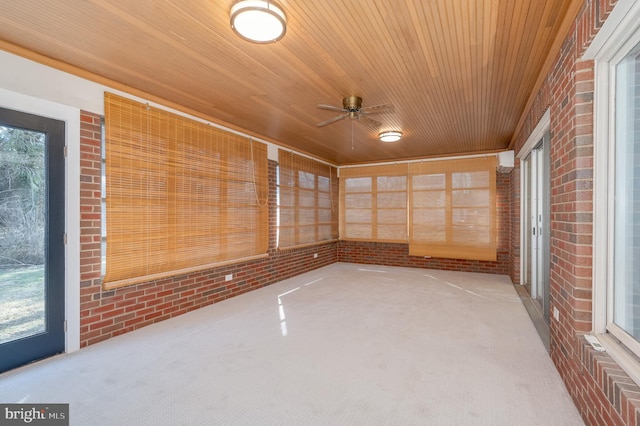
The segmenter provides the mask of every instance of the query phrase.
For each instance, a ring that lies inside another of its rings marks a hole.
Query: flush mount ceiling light
[[[281,7],[271,1],[265,0],[242,0],[233,5],[230,12],[230,21],[232,29],[242,38],[251,42],[258,43],[269,43],[278,41],[286,34],[286,17]]]
[[[402,133],[398,131],[386,131],[381,133],[380,132],[379,137],[380,141],[385,142],[395,142],[401,139]]]

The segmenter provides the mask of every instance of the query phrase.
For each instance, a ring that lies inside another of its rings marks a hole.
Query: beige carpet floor
[[[582,425],[582,421],[510,281],[506,276],[337,263],[232,299],[77,351],[58,356],[0,375],[0,402],[69,403],[71,425],[520,425]]]

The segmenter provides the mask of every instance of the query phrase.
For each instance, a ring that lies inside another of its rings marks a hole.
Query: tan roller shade
[[[312,159],[284,150],[279,150],[279,208],[278,247],[283,249],[335,240],[338,238],[338,199],[337,168],[328,165]]]
[[[496,238],[496,160],[495,156],[441,161],[416,162],[409,165],[409,230],[410,240],[409,249],[410,255],[419,256],[495,261],[497,257]]]
[[[340,238],[344,240],[377,241],[382,242],[407,242],[407,163],[346,168],[340,170]]]
[[[105,287],[112,288],[188,272],[252,257],[266,253],[268,248],[268,163],[266,146],[244,137],[165,111],[105,92],[106,164],[106,227],[107,243]]]

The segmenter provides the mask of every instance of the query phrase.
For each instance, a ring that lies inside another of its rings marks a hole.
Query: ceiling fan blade
[[[321,104],[317,106],[317,108],[327,110],[339,112],[347,112],[348,110],[330,105]]]
[[[387,112],[393,112],[394,110],[394,106],[389,104],[382,104],[380,105],[376,105],[360,108],[360,112],[364,114],[373,114]]]
[[[337,116],[328,120],[321,122],[317,124],[317,127],[321,127],[335,122],[339,121],[348,117],[348,114],[342,114],[344,115]]]
[[[360,114],[357,118],[359,122],[370,128],[374,130],[377,130],[381,125],[381,123],[366,116],[367,115]]]

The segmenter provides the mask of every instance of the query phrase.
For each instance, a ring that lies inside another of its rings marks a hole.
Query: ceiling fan
[[[371,128],[376,129],[381,126],[381,123],[368,117],[368,115],[386,112],[392,112],[394,108],[393,105],[385,104],[377,105],[366,107],[362,107],[362,98],[354,95],[343,98],[343,108],[323,104],[316,106],[321,109],[338,112],[341,112],[342,114],[317,124],[318,128],[347,118],[351,119],[355,119]]]

